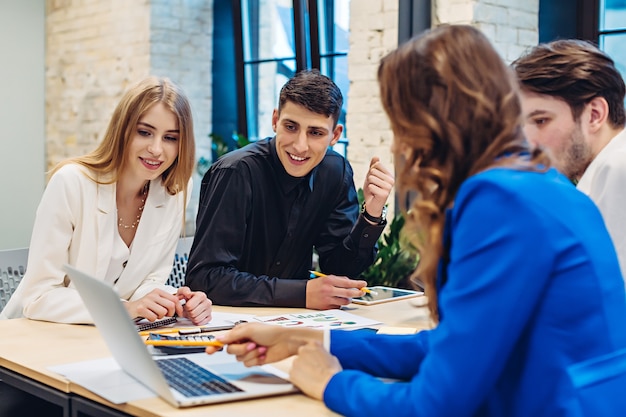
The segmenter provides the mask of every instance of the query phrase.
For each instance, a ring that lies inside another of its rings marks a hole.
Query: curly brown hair
[[[452,206],[459,187],[469,176],[496,166],[510,166],[530,170],[547,169],[551,163],[541,150],[530,150],[522,130],[521,107],[517,84],[513,74],[483,34],[471,26],[457,25],[444,25],[431,30],[407,42],[382,59],[378,72],[382,104],[390,120],[394,136],[393,147],[398,175],[398,187],[401,194],[417,193],[406,215],[405,234],[420,254],[420,262],[413,276],[424,283],[433,319],[438,320],[437,296],[435,286],[438,262],[444,254],[442,239],[446,210]]]

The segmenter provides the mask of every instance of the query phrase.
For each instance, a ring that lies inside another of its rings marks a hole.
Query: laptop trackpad
[[[232,382],[246,390],[253,386],[265,386],[280,385],[291,386],[286,373],[270,365],[247,367],[236,360],[235,356],[228,354],[224,350],[211,355],[203,353],[184,355],[190,360],[201,366],[206,368]]]
[[[265,370],[261,367],[256,367],[248,368],[240,362],[233,362],[235,363],[212,365],[209,367],[216,373],[231,381],[270,385],[268,384],[289,384],[289,381],[286,380]]]

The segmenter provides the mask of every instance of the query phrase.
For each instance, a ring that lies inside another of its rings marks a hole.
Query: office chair
[[[166,284],[178,288],[185,285],[185,277],[190,250],[193,242],[193,237],[184,237],[179,239],[177,246],[172,270]]]
[[[25,273],[28,255],[28,248],[17,248],[19,249],[0,250],[0,311],[2,310],[17,287]]]

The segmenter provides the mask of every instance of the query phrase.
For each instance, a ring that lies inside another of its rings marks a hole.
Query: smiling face
[[[584,172],[593,159],[593,153],[581,123],[581,118],[575,121],[570,107],[565,101],[556,97],[526,91],[522,91],[522,110],[524,117],[524,133],[531,144],[535,146],[541,145],[549,151],[556,168],[570,178],[579,178]]]
[[[151,180],[159,177],[175,162],[179,151],[179,139],[180,135],[177,117],[159,101],[147,110],[140,118],[128,146],[127,153],[127,163],[125,169],[125,173],[141,181]]]
[[[312,112],[304,107],[287,101],[278,114],[278,110],[274,110],[272,121],[273,129],[276,134],[276,150],[280,161],[288,174],[294,177],[304,177],[309,173],[321,162],[325,155],[328,147],[334,145],[339,139],[343,128],[340,124],[334,127],[334,121],[332,117]]]

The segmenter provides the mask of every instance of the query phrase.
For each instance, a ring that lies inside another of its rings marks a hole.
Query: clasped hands
[[[160,289],[155,289],[139,299],[124,303],[128,312],[131,317],[142,317],[150,321],[154,321],[161,318],[175,315],[187,318],[195,325],[202,325],[208,323],[211,319],[212,303],[203,291],[192,291],[186,286],[178,289],[176,294],[171,294],[164,290]]]

